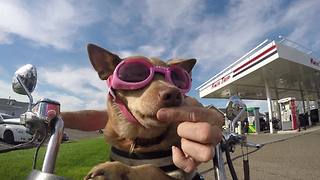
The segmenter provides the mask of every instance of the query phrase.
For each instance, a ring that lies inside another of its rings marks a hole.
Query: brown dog
[[[195,105],[200,105],[194,99],[185,96],[180,89],[166,80],[163,74],[159,73],[155,73],[153,80],[144,87],[132,90],[122,89],[113,89],[111,88],[107,103],[108,121],[104,130],[104,134],[107,142],[112,145],[110,157],[114,162],[105,162],[94,167],[84,179],[109,179],[113,180],[122,179],[137,179],[141,180],[146,179],[189,179],[193,174],[187,174],[175,167],[172,161],[171,149],[172,145],[179,146],[180,140],[176,132],[177,122],[161,122],[157,120],[156,114],[158,110],[164,107]],[[92,44],[88,44],[88,52],[91,63],[101,79],[106,80],[112,75],[117,65],[126,59],[122,60],[116,55],[102,48]],[[183,60],[179,59],[172,60],[166,63],[157,58],[148,58],[139,56],[134,58],[142,58],[159,67],[179,66],[185,70],[189,74],[197,61],[194,59]],[[129,76],[135,76],[135,74],[129,74]],[[133,117],[134,120],[127,120]],[[131,79],[135,77],[125,77]]]

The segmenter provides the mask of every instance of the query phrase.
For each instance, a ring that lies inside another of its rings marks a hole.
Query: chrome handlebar
[[[63,136],[64,124],[63,120],[61,118],[57,117],[57,118],[53,120],[56,121],[53,129],[52,134],[48,143],[46,152],[42,168],[42,172],[49,173],[53,174],[54,172],[55,164],[59,149],[62,139]]]
[[[51,134],[47,147],[42,167],[41,171],[36,170],[34,169],[30,174],[27,179],[64,179],[61,177],[54,175],[54,171],[57,157],[60,146],[62,140],[64,128],[64,123],[61,117],[59,116],[60,112],[60,103],[46,98],[39,100],[33,107],[32,110],[25,113],[21,115],[20,120],[21,124],[25,125],[32,134],[36,136],[40,135],[44,138],[49,134]],[[53,110],[57,113],[57,117],[49,121],[48,116],[48,111]]]
[[[33,171],[29,175],[27,179],[33,180],[36,179],[43,179],[47,180],[56,179],[66,179],[64,178],[53,174],[54,172],[55,164],[58,152],[63,135],[64,125],[63,121],[60,117],[60,103],[46,98],[42,99],[33,106],[33,98],[31,94],[34,90],[36,86],[37,82],[37,72],[35,66],[28,64],[19,68],[15,73],[12,82],[12,87],[15,92],[23,95],[27,95],[29,99],[29,104],[27,112],[20,116],[20,123],[25,126],[30,133],[35,135],[34,136],[31,142],[42,136],[42,141],[38,146],[35,155],[33,167]],[[44,160],[43,164],[42,171],[37,170],[35,169],[37,156],[38,151],[42,143],[45,141],[48,134],[51,134]],[[52,119],[48,119],[48,114],[50,110],[54,110],[56,114],[56,118]]]

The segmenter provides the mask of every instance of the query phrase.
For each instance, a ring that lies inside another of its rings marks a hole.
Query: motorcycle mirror
[[[24,95],[27,95],[29,99],[29,102],[28,111],[31,111],[31,107],[33,103],[33,98],[31,94],[34,90],[36,86],[37,82],[37,72],[35,66],[34,66],[30,64],[26,64],[18,69],[15,73],[12,82],[12,88],[16,93]]]
[[[18,69],[15,73],[12,82],[12,88],[16,93],[24,95],[27,95],[33,92],[36,86],[37,82],[37,72],[35,66],[34,66],[30,64],[26,64]]]
[[[227,104],[226,112],[226,116],[229,120],[233,120],[240,113],[243,108],[246,108],[246,106],[241,100],[238,96],[231,96]],[[243,121],[246,117],[246,113],[242,113],[244,114],[239,118],[239,121]]]

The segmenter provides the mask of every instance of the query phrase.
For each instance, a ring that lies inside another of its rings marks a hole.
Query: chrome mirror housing
[[[12,88],[16,93],[24,95],[27,95],[29,99],[29,102],[28,111],[31,111],[31,107],[33,103],[33,98],[31,94],[34,90],[36,86],[37,82],[37,72],[35,66],[34,66],[30,64],[26,64],[18,69],[15,73],[12,82]]]
[[[246,117],[246,113],[244,113],[246,106],[241,100],[238,96],[231,96],[227,104],[226,112],[226,116],[229,120],[233,121],[239,115],[240,115],[236,121],[243,121]],[[244,108],[244,112],[243,110]]]
[[[33,92],[36,86],[37,82],[37,72],[35,66],[34,66],[30,64],[26,64],[18,69],[15,73],[12,82],[12,88],[16,93],[24,95],[27,95]]]

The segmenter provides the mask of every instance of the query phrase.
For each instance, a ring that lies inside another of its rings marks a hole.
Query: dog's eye
[[[122,65],[118,72],[118,77],[122,80],[128,82],[139,82],[144,80],[147,79],[150,73],[150,72],[149,68],[142,64],[137,64],[129,63],[128,64],[124,64]]]

